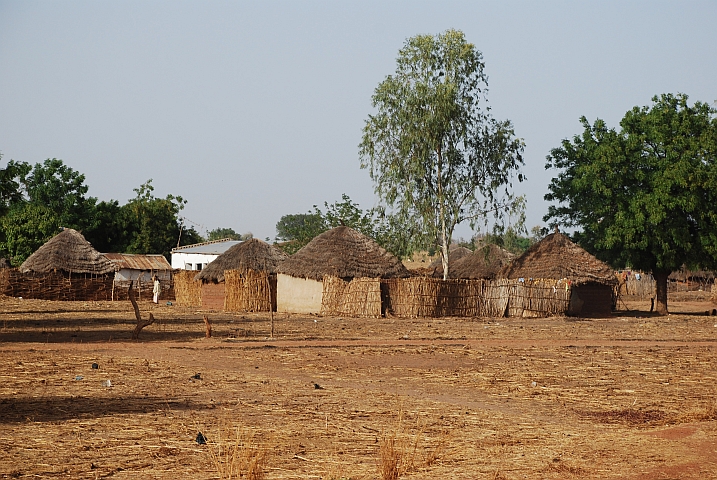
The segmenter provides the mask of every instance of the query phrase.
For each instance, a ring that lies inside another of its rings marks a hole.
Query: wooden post
[[[212,327],[207,315],[204,315],[203,319],[204,319],[205,326],[206,330],[205,334],[205,338],[210,338],[212,335]]]

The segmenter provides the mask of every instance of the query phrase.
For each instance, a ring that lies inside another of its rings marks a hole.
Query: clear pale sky
[[[512,120],[517,135],[525,140],[525,182],[516,186],[516,193],[528,195],[527,228],[541,224],[548,204],[542,199],[555,172],[544,169],[546,155],[563,140],[581,132],[579,117],[601,118],[614,128],[630,107],[649,105],[654,94],[683,92],[693,101],[717,101],[717,1],[574,2],[336,1],[187,2],[183,1],[0,1],[0,152],[4,163],[11,159],[34,164],[54,156],[85,175],[90,196],[124,203],[134,196],[133,189],[152,178],[156,196],[181,195],[189,202],[182,214],[202,233],[220,226],[274,239],[276,223],[282,215],[308,212],[314,204],[333,203],[346,193],[365,210],[378,203],[367,171],[359,169],[358,148],[364,123],[371,110],[371,95],[378,84],[395,70],[395,57],[407,38],[419,34],[437,34],[451,28],[462,30],[483,54],[489,79],[488,98],[495,118]],[[473,232],[463,225],[455,234],[468,239]]]

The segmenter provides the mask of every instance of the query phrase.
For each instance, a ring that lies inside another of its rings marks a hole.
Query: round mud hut
[[[604,263],[573,242],[566,236],[559,232],[555,232],[533,245],[525,252],[501,270],[497,277],[508,279],[543,279],[566,280],[570,287],[570,299],[567,314],[574,316],[596,316],[609,315],[615,306],[614,288],[617,284],[617,280],[612,269]]]
[[[490,244],[478,248],[473,252],[467,249],[469,253],[458,256],[454,260],[453,253],[449,254],[449,278],[454,279],[494,279],[501,269],[507,265],[516,256],[494,244]],[[435,269],[433,276],[437,278],[443,278],[443,266],[439,264]]]
[[[257,239],[253,238],[233,246],[210,263],[199,273],[194,278],[202,283],[201,306],[208,309],[234,311],[276,311],[276,275],[278,265],[289,257],[279,248]]]
[[[316,237],[300,250],[279,265],[277,280],[277,307],[279,312],[296,313],[335,313],[362,316],[381,316],[380,279],[411,276],[399,259],[368,237],[346,226],[340,226],[325,232]],[[371,279],[361,290],[359,279]],[[358,300],[363,295],[363,301]]]
[[[22,263],[18,269],[22,276],[13,281],[15,290],[14,296],[52,300],[112,300],[112,287],[116,266],[97,250],[75,229],[66,228],[49,240]]]

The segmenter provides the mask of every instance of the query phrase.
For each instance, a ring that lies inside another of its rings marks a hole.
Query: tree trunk
[[[653,272],[656,288],[656,296],[655,300],[656,312],[661,315],[668,315],[667,288],[668,277],[671,272],[659,271],[661,272]]]
[[[132,286],[133,282],[130,281],[128,292],[128,296],[132,304],[135,314],[137,320],[137,324],[132,334],[132,339],[137,340],[142,329],[148,326],[153,324],[155,320],[152,313],[149,313],[149,320],[142,320],[137,302],[136,301],[134,293]]]

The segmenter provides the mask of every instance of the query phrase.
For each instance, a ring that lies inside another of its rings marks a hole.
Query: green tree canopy
[[[87,196],[88,188],[85,184],[85,176],[69,167],[61,160],[53,158],[32,166],[25,162],[9,161],[5,168],[0,168],[0,256],[7,256],[14,265],[18,265],[43,244],[59,232],[61,227],[69,227],[81,231],[87,240],[100,252],[161,253],[167,257],[174,246],[200,242],[202,238],[193,228],[183,229],[178,215],[186,203],[181,197],[170,195],[163,199],[154,197],[151,179],[135,190],[137,196],[124,205],[115,200],[97,202],[96,198]]]
[[[160,253],[169,257],[172,248],[177,246],[180,241],[180,226],[178,214],[187,202],[181,196],[167,195],[164,199],[155,197],[153,193],[152,178],[134,190],[137,196],[132,199],[123,207],[128,222],[129,242],[126,248],[126,253]]]
[[[517,204],[510,190],[513,178],[524,179],[518,170],[522,164],[523,141],[515,138],[511,121],[495,121],[486,105],[487,78],[481,53],[458,30],[449,30],[437,36],[421,35],[408,39],[398,55],[396,73],[387,77],[376,89],[371,101],[377,112],[366,121],[360,146],[361,167],[369,170],[376,192],[387,207],[393,209],[397,218],[407,219],[435,244],[441,247],[444,277],[448,277],[448,251],[455,226],[467,220],[473,226],[491,215],[500,220],[505,212],[524,204]]]
[[[0,168],[0,216],[5,215],[11,206],[20,202],[24,199],[23,195],[22,184],[24,179],[30,171],[32,167],[26,162],[16,162],[10,159],[5,168]],[[0,153],[0,160],[3,158]]]
[[[546,199],[558,203],[550,206],[544,219],[567,226],[582,228],[573,236],[587,250],[616,267],[628,266],[652,272],[656,280],[657,312],[667,314],[667,276],[685,264],[692,267],[713,268],[717,267],[717,121],[714,109],[704,103],[689,104],[687,94],[654,96],[651,107],[635,107],[626,113],[620,124],[621,130],[609,129],[600,118],[591,125],[582,117],[583,134],[563,143],[548,154],[546,167],[560,170],[558,176],[551,181]]]
[[[207,240],[211,241],[229,238],[233,240],[241,240],[239,241],[247,240],[253,238],[253,234],[249,232],[244,234],[237,233],[233,228],[217,228],[209,231]]]
[[[0,251],[9,256],[12,263],[17,266],[50,238],[58,233],[61,227],[67,227],[82,231],[93,227],[95,220],[94,213],[96,198],[86,196],[88,189],[84,182],[85,176],[64,164],[62,160],[52,158],[31,167],[28,163],[9,161],[7,167],[0,174],[2,193],[0,225]]]
[[[305,214],[291,214],[282,216],[276,226],[277,234],[276,239],[283,250],[290,255],[296,252],[312,240],[316,236],[322,233],[328,229],[323,216],[316,206],[314,206],[314,212],[310,212]]]

